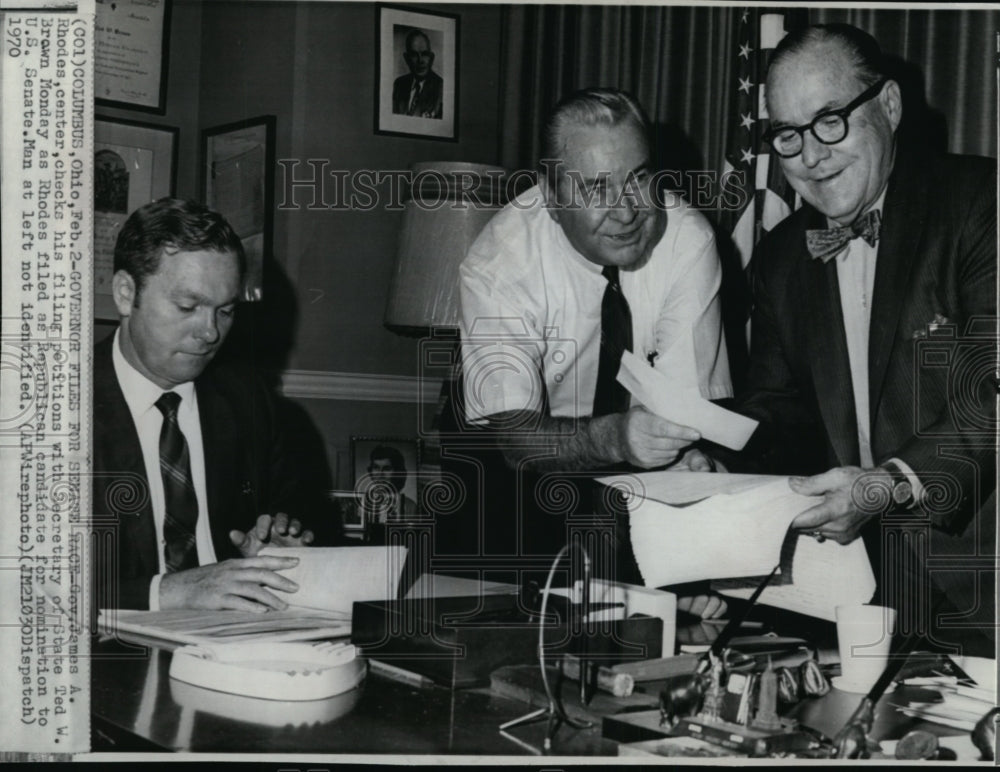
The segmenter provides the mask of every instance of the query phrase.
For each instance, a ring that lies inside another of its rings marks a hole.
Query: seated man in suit
[[[295,558],[256,556],[263,545],[301,546],[312,542],[315,535],[290,514],[321,512],[289,461],[272,397],[250,377],[212,364],[231,327],[246,265],[241,241],[223,217],[190,200],[162,199],[134,211],[121,229],[115,248],[112,290],[121,323],[115,334],[96,346],[94,362],[94,511],[117,516],[113,554],[100,557],[99,607],[167,609],[185,607],[263,611],[284,608],[296,584],[276,572],[296,565]]]
[[[588,89],[568,96],[553,109],[545,123],[539,184],[522,194],[489,222],[460,265],[465,411],[469,424],[490,427],[513,478],[486,494],[486,519],[488,548],[509,534],[522,536],[513,550],[549,556],[569,540],[573,515],[595,513],[593,476],[626,468],[652,469],[676,462],[700,434],[631,404],[627,390],[615,381],[623,352],[630,350],[659,370],[710,399],[732,396],[720,315],[721,268],[711,226],[678,196],[655,190],[648,118],[633,96],[613,89]],[[719,598],[696,595],[681,602],[681,608],[713,616],[725,607]],[[635,582],[626,548],[612,573]],[[519,511],[522,523],[490,527],[505,511],[508,520]],[[615,541],[623,548],[629,540],[623,531]]]
[[[859,29],[838,23],[791,32],[775,49],[767,77],[766,97],[771,128],[767,137],[790,184],[805,203],[760,242],[753,259],[755,279],[750,371],[741,410],[763,422],[746,450],[761,472],[820,474],[792,482],[796,491],[824,498],[792,523],[818,538],[847,543],[863,536],[876,567],[883,602],[906,610],[906,626],[939,642],[964,642],[977,652],[992,652],[995,509],[994,393],[996,290],[996,165],[987,159],[940,155],[902,143],[897,132],[904,111],[899,86],[888,74],[877,42]],[[919,548],[915,556],[906,555],[908,541]]]
[[[404,58],[410,71],[409,75],[400,76],[393,83],[393,113],[403,115],[440,119],[443,114],[443,79],[432,69],[435,56],[428,37],[424,32],[418,29],[411,29],[406,36]]]

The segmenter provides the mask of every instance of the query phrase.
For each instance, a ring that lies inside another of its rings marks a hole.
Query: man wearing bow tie
[[[241,240],[222,216],[195,202],[165,198],[136,210],[124,224],[116,241],[112,293],[121,321],[117,332],[94,347],[94,391],[93,508],[99,518],[113,517],[114,537],[100,556],[98,599],[100,608],[200,608],[256,611],[283,610],[297,585],[277,571],[295,566],[297,558],[256,555],[264,545],[303,546],[314,541],[314,534],[288,513],[319,517],[324,510],[322,491],[307,486],[291,457],[273,398],[247,373],[212,364],[232,325],[246,264]]]
[[[884,553],[887,572],[903,549],[882,537],[893,522],[919,523],[930,543],[920,548],[923,568],[954,614],[949,637],[961,627],[991,623],[993,500],[995,485],[993,355],[996,308],[996,166],[992,160],[934,154],[907,146],[898,136],[904,109],[898,83],[887,76],[879,46],[867,33],[846,25],[822,25],[790,33],[775,50],[765,86],[771,128],[767,137],[786,177],[804,204],[761,241],[754,255],[755,303],[748,388],[739,400],[743,411],[763,421],[748,450],[763,471],[821,473],[792,481],[795,491],[824,498],[792,523],[817,538],[847,543],[863,535],[875,562]],[[956,559],[947,570],[935,570],[949,555]]]

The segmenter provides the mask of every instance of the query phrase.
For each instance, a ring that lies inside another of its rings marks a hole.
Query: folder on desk
[[[122,610],[101,610],[99,620],[101,632],[141,643],[173,648],[179,645],[255,641],[278,642],[327,639],[350,636],[352,606],[358,600],[382,600],[395,598],[407,551],[405,547],[397,546],[358,547],[265,548],[260,554],[299,557],[299,565],[280,572],[299,585],[299,590],[288,598],[290,605],[285,611],[250,612],[195,609],[175,609],[156,611]]]
[[[834,621],[836,605],[866,603],[875,592],[875,578],[861,539],[843,546],[831,541],[819,543],[810,537],[788,533],[789,526],[798,514],[815,505],[821,498],[796,494],[788,485],[788,477],[669,471],[607,477],[599,481],[622,492],[627,502],[633,551],[646,585],[656,587],[700,580],[748,580],[719,586],[720,591],[738,597],[749,597],[759,577],[769,574],[776,564],[782,566],[780,578],[765,590],[759,602]]]

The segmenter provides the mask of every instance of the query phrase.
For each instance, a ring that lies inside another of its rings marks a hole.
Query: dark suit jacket
[[[249,530],[259,514],[283,511],[317,531],[318,541],[330,542],[336,529],[322,491],[305,484],[290,454],[275,399],[254,378],[227,367],[212,365],[195,381],[204,449],[207,496],[213,545],[219,561],[240,556],[228,537],[230,529]],[[99,539],[94,564],[99,608],[148,608],[149,581],[158,571],[158,549],[145,469],[137,432],[112,366],[113,336],[94,347],[94,389],[93,508],[98,529],[110,538]]]
[[[408,110],[411,90],[414,79],[413,75],[401,76],[394,81],[393,90],[393,113],[429,118],[442,118],[442,103],[443,81],[441,77],[432,71],[430,71],[416,100],[412,110]]]
[[[883,206],[883,226],[878,252],[869,341],[870,436],[875,464],[898,456],[916,472],[929,493],[915,523],[930,523],[929,548],[921,548],[932,577],[962,614],[984,602],[976,590],[992,587],[992,545],[996,456],[993,450],[996,289],[996,163],[992,160],[955,156],[936,157],[899,148]],[[823,215],[805,205],[763,238],[754,255],[754,311],[751,329],[752,348],[747,390],[739,398],[740,409],[764,422],[746,450],[763,471],[810,473],[859,462],[856,418],[835,261],[809,259],[804,230],[827,227]],[[880,542],[876,517],[874,539],[866,538],[870,545]],[[946,557],[960,555],[960,566]]]

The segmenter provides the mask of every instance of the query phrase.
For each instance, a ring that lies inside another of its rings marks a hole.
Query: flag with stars
[[[744,269],[748,268],[755,243],[792,211],[796,196],[782,174],[776,156],[772,157],[770,146],[761,140],[769,125],[764,96],[764,80],[771,52],[785,34],[788,12],[779,9],[773,12],[763,8],[750,8],[743,10],[735,28],[734,48],[737,52],[732,83],[733,117],[729,135],[723,172],[723,190],[731,191],[722,198],[721,224],[730,232]],[[741,192],[738,197],[732,194],[737,189]]]

